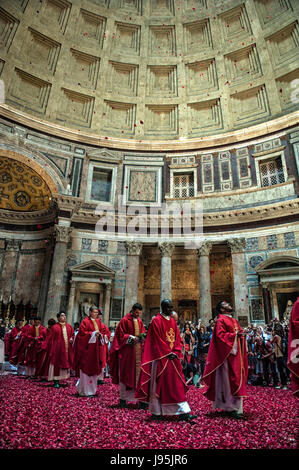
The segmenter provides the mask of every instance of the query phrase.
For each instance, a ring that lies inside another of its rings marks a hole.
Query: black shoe
[[[127,407],[126,400],[124,400],[120,399],[120,403],[119,403],[121,408],[126,408]]]
[[[156,415],[152,414],[152,418],[155,420],[162,420],[163,418],[163,416],[161,415]]]
[[[148,403],[143,402],[139,402],[139,409],[148,409],[148,405],[149,407]]]
[[[225,413],[230,417],[234,418],[235,419],[244,419],[244,417],[243,413],[239,413],[236,411],[233,411]]]
[[[189,421],[197,418],[197,415],[193,415],[189,413],[186,413],[179,415],[179,421]]]
[[[104,380],[98,380],[97,383],[98,385],[102,385],[105,384]]]

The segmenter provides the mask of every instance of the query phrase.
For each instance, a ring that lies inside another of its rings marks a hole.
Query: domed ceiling
[[[6,88],[5,105],[49,123],[106,138],[130,139],[141,141],[198,139],[243,129],[281,117],[298,109],[297,89],[299,76],[298,66],[299,34],[298,18],[299,2],[294,0],[46,0],[2,0],[0,10],[0,72]]]

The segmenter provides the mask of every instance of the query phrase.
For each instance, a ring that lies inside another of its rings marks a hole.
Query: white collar
[[[162,313],[161,311],[160,313],[165,319],[170,320],[171,317]]]

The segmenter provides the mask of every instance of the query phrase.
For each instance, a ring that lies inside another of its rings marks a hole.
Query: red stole
[[[289,328],[288,351],[288,360],[287,365],[291,373],[291,388],[292,392],[295,397],[299,398],[299,296],[293,306],[290,316]]]
[[[248,370],[248,364],[246,342],[246,337],[238,337],[237,341],[238,349],[236,355],[230,354],[234,344],[237,332],[242,329],[237,320],[227,315],[219,314],[215,324],[209,349],[203,379],[208,387],[204,394],[211,401],[215,401],[215,383],[216,369],[222,365],[227,358],[228,362],[229,378],[232,395],[236,397],[246,396],[246,389]]]
[[[177,324],[173,318],[166,319],[160,312],[152,321],[149,327],[145,343],[140,373],[135,396],[141,401],[150,402],[150,386],[152,365],[153,361],[157,361],[157,371],[156,380],[157,384],[156,391],[156,395],[162,404],[175,404],[186,401],[186,392],[188,388],[185,382],[180,359],[182,359],[182,350],[183,344]],[[177,358],[171,360],[167,356],[172,353],[176,354]]]

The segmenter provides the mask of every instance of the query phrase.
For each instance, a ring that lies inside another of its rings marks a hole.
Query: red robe
[[[46,337],[47,332],[47,328],[41,325],[40,324],[38,328],[33,325],[28,328],[26,335],[26,340],[27,348],[25,362],[26,367],[36,367],[38,354],[42,352],[41,345],[43,341]]]
[[[29,329],[31,328],[31,324],[26,324],[22,329],[22,333],[18,350],[18,356],[17,361],[18,359],[18,364],[25,365],[26,363],[27,351],[29,343],[28,334]]]
[[[246,389],[248,370],[248,364],[246,344],[246,337],[237,337],[238,349],[236,355],[230,354],[235,342],[237,331],[243,331],[236,319],[223,314],[219,314],[215,324],[209,349],[203,379],[208,387],[204,394],[210,401],[215,401],[215,385],[216,369],[220,367],[227,358],[228,364],[229,378],[231,393],[234,397],[242,397],[246,396]]]
[[[292,308],[290,316],[289,328],[288,351],[288,360],[287,365],[291,373],[291,388],[292,392],[295,397],[299,398],[299,297],[298,297]]]
[[[19,328],[18,327],[14,327],[11,331],[9,336],[8,351],[8,359],[11,364],[16,365],[18,364],[18,352],[20,345],[22,341],[22,335],[23,327]]]
[[[76,376],[80,376],[80,370],[84,373],[89,376],[100,375],[102,371],[102,364],[100,360],[100,343],[99,339],[94,343],[89,343],[90,338],[95,330],[94,324],[90,317],[85,317],[81,323],[78,334],[77,333],[74,348],[74,354],[73,369],[75,370]],[[101,331],[101,323],[97,318],[95,321],[97,325],[99,331]]]
[[[58,322],[51,327],[48,342],[49,364],[54,365],[54,376],[59,376],[60,369],[71,369],[73,365],[73,351],[72,344],[70,340],[74,335],[74,331],[71,325],[65,323],[66,330],[67,336],[67,343],[65,341],[61,324]]]
[[[140,373],[135,396],[139,401],[150,402],[150,393],[151,371],[153,361],[158,361],[157,368],[156,383],[157,381],[156,395],[162,405],[167,405],[180,403],[186,401],[186,392],[188,389],[184,377],[181,364],[183,343],[181,337],[176,321],[172,318],[168,320],[159,313],[151,322],[146,337]],[[176,354],[178,358],[170,359],[167,356],[172,353]]]
[[[49,358],[49,342],[51,326],[50,329],[48,326],[46,336],[44,340],[41,344],[41,351],[38,357],[35,374],[36,376],[46,378],[48,377],[49,365],[50,365]]]
[[[117,384],[121,383],[125,384],[127,388],[135,390],[138,371],[136,368],[136,348],[132,345],[126,343],[130,335],[136,336],[135,332],[133,316],[130,312],[126,316],[121,319],[115,331],[115,335],[111,344],[109,359],[109,371],[112,378],[112,383]],[[139,334],[146,332],[145,328],[141,319],[137,318],[139,330]]]
[[[100,340],[100,361],[102,365],[102,370],[106,366],[108,358],[108,354],[109,350],[108,347],[108,343],[105,342],[105,338],[103,337],[107,336],[108,341],[109,341],[111,334],[110,330],[109,329],[106,325],[101,322],[100,323],[100,331],[103,336]]]

